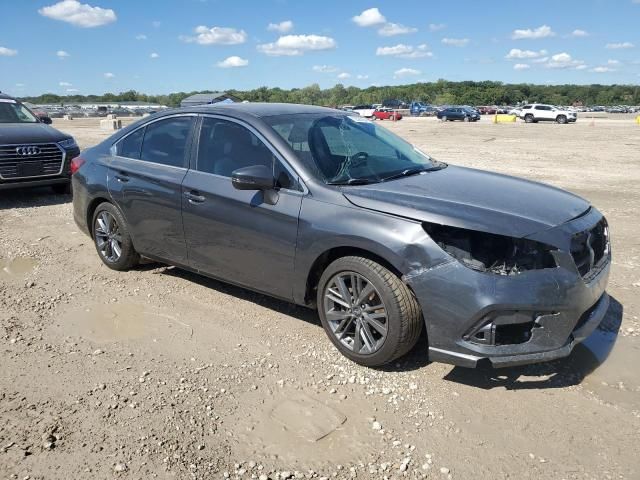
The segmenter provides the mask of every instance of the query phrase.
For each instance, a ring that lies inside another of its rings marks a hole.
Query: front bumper
[[[495,367],[502,367],[544,362],[569,355],[575,345],[587,338],[603,319],[609,306],[609,298],[605,291],[610,271],[610,253],[605,257],[594,271],[584,278],[580,275],[570,254],[559,251],[557,255],[558,268],[524,272],[518,275],[503,276],[473,271],[451,257],[433,267],[421,269],[405,276],[405,280],[413,290],[424,314],[428,338],[430,359],[466,367],[474,367],[487,362]],[[483,344],[474,336],[480,325],[506,325],[509,332],[522,330],[523,334],[516,340]],[[600,221],[601,215],[594,208],[591,214],[557,228],[568,237],[587,223]]]

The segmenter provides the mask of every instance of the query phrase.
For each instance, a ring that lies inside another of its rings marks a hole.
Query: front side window
[[[37,123],[38,119],[23,105],[12,100],[0,100],[0,123]]]
[[[271,151],[258,137],[245,127],[234,122],[210,117],[203,118],[197,154],[197,169],[202,172],[214,174],[226,177],[231,177],[233,172],[240,168],[257,165],[264,165],[273,171],[277,187],[295,189],[297,184],[289,173]]]
[[[299,114],[268,117],[264,119],[291,147],[308,170],[320,180],[330,184],[371,183],[388,180],[399,175],[441,168],[446,165],[432,159],[410,144],[375,123],[359,117],[337,114]]]
[[[146,161],[174,167],[184,167],[185,163],[188,140],[193,122],[193,117],[183,116],[185,117],[174,117],[154,122],[147,125],[145,131],[141,151],[140,159]]]

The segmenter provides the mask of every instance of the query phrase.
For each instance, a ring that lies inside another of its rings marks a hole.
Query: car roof
[[[193,107],[181,108],[173,111],[186,111],[200,113],[219,113],[228,115],[239,114],[250,115],[258,118],[280,115],[303,114],[334,114],[336,113],[345,114],[344,110],[331,109],[331,108],[315,106],[283,103],[228,103],[226,104],[218,104],[204,105]]]

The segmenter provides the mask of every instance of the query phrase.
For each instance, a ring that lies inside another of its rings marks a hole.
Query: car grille
[[[64,152],[56,143],[44,144],[6,145],[0,145],[0,179],[16,179],[46,176],[60,175],[62,171],[64,160]],[[30,152],[25,155],[24,152]]]
[[[595,226],[588,230],[573,235],[571,242],[571,254],[578,270],[583,278],[588,278],[599,271],[604,259],[609,255],[609,241],[608,226],[606,221],[603,217]]]

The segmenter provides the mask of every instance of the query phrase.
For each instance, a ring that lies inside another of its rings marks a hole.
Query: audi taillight
[[[70,165],[70,169],[71,175],[75,174],[82,166],[85,162],[85,160],[80,157],[76,157],[71,161]]]

